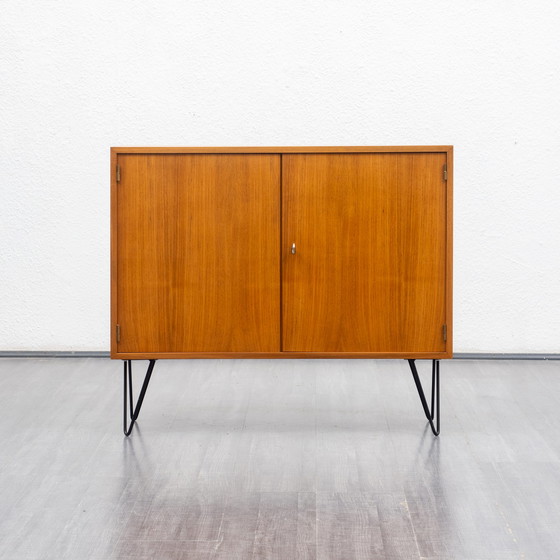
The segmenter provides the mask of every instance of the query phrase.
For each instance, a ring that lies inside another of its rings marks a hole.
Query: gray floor
[[[138,426],[129,440],[122,436],[122,364],[105,359],[64,359],[2,359],[0,363],[0,557],[7,560],[28,559],[294,559],[552,559],[560,557],[560,363],[552,361],[442,361],[442,436],[437,440],[427,429],[407,364],[403,361],[249,361],[158,361]],[[136,382],[142,377],[146,361],[135,366]],[[427,383],[429,362],[418,362]]]

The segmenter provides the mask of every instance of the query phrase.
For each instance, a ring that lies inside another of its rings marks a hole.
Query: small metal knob
[[[294,243],[292,243],[291,250],[291,254],[296,254],[296,244]]]

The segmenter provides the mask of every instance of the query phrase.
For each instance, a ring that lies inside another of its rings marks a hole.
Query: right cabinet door
[[[329,153],[282,155],[283,276],[282,295],[282,346],[284,351],[305,352],[445,352],[443,331],[446,311],[446,189],[443,173],[446,157],[445,153]]]

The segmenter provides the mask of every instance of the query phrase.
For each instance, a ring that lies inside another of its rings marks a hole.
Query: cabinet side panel
[[[110,152],[110,160],[111,164],[110,175],[110,210],[111,214],[110,251],[110,271],[111,279],[110,294],[111,302],[110,325],[110,347],[111,357],[116,357],[118,350],[116,338],[116,328],[118,315],[117,310],[117,273],[118,263],[117,254],[118,222],[117,215],[118,209],[116,171],[118,159],[116,150],[113,147]]]
[[[446,314],[446,191],[443,171],[446,158],[445,153],[380,153],[376,154],[316,154],[283,156],[283,219],[284,223],[283,288],[283,350],[293,352],[387,352],[398,353],[445,352],[443,330]],[[296,244],[296,255],[288,251],[292,243]]]
[[[447,335],[447,341],[446,350],[450,359],[453,353],[453,338],[454,334],[453,321],[453,179],[454,175],[453,160],[453,148],[451,145],[447,151],[447,169],[446,198],[447,202],[446,211],[447,222],[446,239],[447,250],[446,259],[446,313]]]
[[[279,205],[280,157],[275,155],[192,154],[174,155],[169,154],[147,155],[120,155],[121,179],[118,189],[118,321],[121,327],[119,353],[228,352],[277,352],[280,346],[279,319]]]

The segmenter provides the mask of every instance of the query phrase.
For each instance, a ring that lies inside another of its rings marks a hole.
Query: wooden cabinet
[[[448,146],[417,147],[271,148],[112,148],[112,357],[122,359],[210,357],[351,357],[451,358],[452,148]]]

